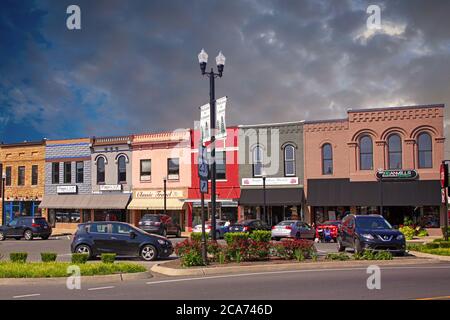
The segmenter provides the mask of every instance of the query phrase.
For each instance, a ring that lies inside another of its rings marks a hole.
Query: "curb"
[[[422,258],[411,258],[403,261],[393,260],[380,260],[376,261],[372,260],[350,261],[352,262],[344,261],[338,262],[334,261],[326,262],[289,263],[273,265],[261,265],[243,266],[221,267],[206,268],[178,269],[163,266],[164,263],[153,265],[150,271],[168,276],[199,276],[223,274],[227,274],[253,272],[267,272],[274,271],[297,270],[324,269],[340,267],[346,267],[350,268],[355,267],[367,266],[375,264],[380,265],[400,265],[423,264],[435,263],[437,260]]]
[[[150,272],[146,271],[146,272],[133,273],[117,274],[106,275],[90,276],[81,276],[81,280],[82,284],[98,283],[105,282],[118,282],[136,280],[143,280],[148,279],[153,277]],[[68,277],[54,277],[52,278],[0,278],[0,285],[19,285],[48,284],[66,284]]]
[[[434,255],[435,254],[424,253],[416,251],[409,251],[410,254],[412,254],[417,257],[422,258],[426,258],[433,259],[441,261],[450,262],[450,256]]]

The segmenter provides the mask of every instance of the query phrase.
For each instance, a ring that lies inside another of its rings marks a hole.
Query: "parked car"
[[[33,238],[38,237],[42,238],[43,240],[47,240],[50,236],[52,232],[52,228],[47,222],[45,218],[41,217],[18,217],[14,219],[4,226],[0,226],[0,242],[8,238],[14,238],[17,240],[24,238],[27,240],[33,240]]]
[[[336,220],[332,220],[330,221],[326,221],[317,225],[316,230],[316,238],[320,239],[324,238],[323,234],[325,229],[327,229],[330,231],[331,237],[334,242],[337,242],[338,233],[340,225],[341,225],[341,221]]]
[[[339,230],[338,241],[338,251],[342,252],[348,247],[353,249],[358,253],[362,252],[364,249],[381,250],[386,250],[401,255],[405,254],[406,244],[405,237],[400,231],[396,230],[380,215],[357,215],[349,214],[343,220]]]
[[[225,233],[229,231],[229,226],[225,225],[227,221],[223,220],[216,220],[216,238],[218,239],[223,238]],[[211,236],[212,226],[211,221],[206,221],[205,224],[205,232]],[[202,224],[197,224],[199,225],[195,225],[192,231],[193,232],[197,232],[201,233],[202,231]]]
[[[229,228],[229,232],[250,232],[250,233],[256,230],[266,230],[268,231],[272,229],[268,226],[268,224],[261,220],[257,219],[250,219],[248,220],[243,220],[231,225]]]
[[[149,261],[170,256],[173,252],[173,246],[170,240],[161,236],[147,233],[127,223],[119,222],[91,222],[79,224],[71,245],[71,253],[83,253],[88,254],[90,258],[106,253],[114,253],[120,256],[137,256],[144,260]]]
[[[168,215],[162,214],[145,214],[141,219],[138,224],[139,228],[145,231],[145,232],[162,235],[164,238],[168,235],[174,235],[177,237],[181,237],[181,229],[180,225],[174,222],[172,218]]]
[[[301,221],[295,220],[285,220],[272,227],[272,238],[278,241],[282,238],[308,239],[314,240],[316,232],[313,228],[306,223]]]

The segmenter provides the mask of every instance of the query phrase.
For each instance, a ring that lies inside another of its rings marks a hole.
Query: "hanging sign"
[[[378,170],[376,174],[378,180],[413,180],[417,178],[418,174],[416,170]]]
[[[216,138],[219,139],[225,139],[227,135],[225,118],[226,112],[226,108],[227,98],[226,96],[216,100]]]
[[[211,140],[210,117],[210,104],[207,104],[200,107],[201,114],[200,117],[200,127],[201,139],[203,143],[207,142]]]

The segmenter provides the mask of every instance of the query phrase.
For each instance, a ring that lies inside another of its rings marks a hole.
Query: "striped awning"
[[[127,208],[127,209],[132,210],[164,210],[164,199],[132,199]],[[179,199],[168,198],[166,201],[166,206],[167,210],[182,210],[185,202]]]
[[[40,203],[39,208],[56,209],[126,209],[128,203],[131,195],[122,193],[120,194],[109,194],[87,195],[44,195],[42,202]]]

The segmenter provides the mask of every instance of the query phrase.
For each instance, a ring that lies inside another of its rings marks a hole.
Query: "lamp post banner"
[[[225,115],[226,117],[226,108],[227,98],[226,96],[216,100],[216,135],[215,135],[217,139],[225,139],[227,135],[226,126]]]
[[[211,140],[211,132],[210,125],[211,121],[210,116],[210,106],[211,105],[207,104],[200,107],[201,114],[200,117],[200,126],[201,138],[203,143],[207,142]]]

